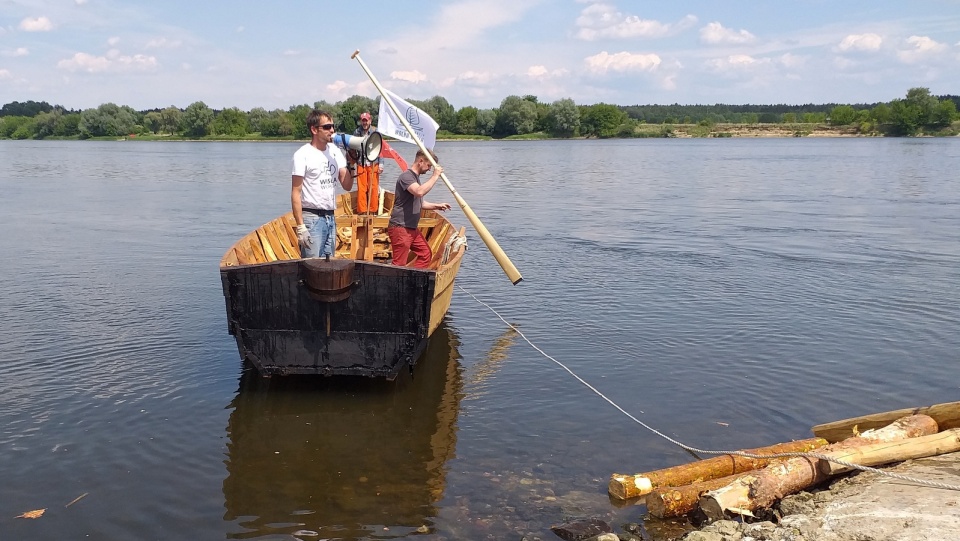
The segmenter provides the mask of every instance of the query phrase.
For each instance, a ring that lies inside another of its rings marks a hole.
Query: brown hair
[[[426,155],[423,150],[418,150],[415,156],[415,159],[422,157],[426,159]],[[429,153],[432,158],[433,158],[434,162],[439,163],[439,159],[435,153],[431,150],[430,149]]]
[[[327,118],[332,124],[333,118],[331,114],[325,111],[317,109],[313,109],[308,115],[306,119],[306,124],[308,131],[315,127],[319,127],[321,123],[320,118]]]

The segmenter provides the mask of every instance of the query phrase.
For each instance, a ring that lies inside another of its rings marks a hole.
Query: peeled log
[[[707,517],[713,520],[724,518],[727,513],[749,515],[755,510],[769,507],[781,498],[822,482],[831,477],[819,468],[819,460],[815,458],[799,457],[774,464],[736,480],[728,485],[706,493],[700,498],[699,505]],[[938,429],[936,421],[926,415],[916,415],[900,419],[888,426],[825,447],[817,451],[818,454],[827,454],[837,451],[848,451],[865,445],[902,440],[936,433]]]
[[[930,416],[936,421],[941,430],[960,428],[960,402],[951,402],[918,408],[898,410],[852,418],[814,426],[812,430],[815,436],[827,439],[831,444],[855,435],[854,427],[861,431],[881,427],[906,416],[922,414]]]
[[[688,514],[697,508],[700,497],[706,492],[717,489],[729,484],[746,475],[751,475],[752,471],[676,487],[659,487],[652,490],[645,498],[648,514],[659,519],[677,517]]]
[[[886,442],[870,444],[840,451],[832,451],[823,454],[839,460],[864,466],[875,466],[895,462],[932,456],[960,451],[960,428],[956,428],[937,433],[896,442]],[[821,460],[819,464],[820,471],[828,475],[834,475],[853,470],[854,468],[825,460]]]
[[[668,468],[633,475],[613,474],[608,485],[608,492],[612,497],[624,500],[649,494],[656,487],[681,486],[742,473],[769,465],[771,459],[755,459],[732,455],[723,455],[712,458]],[[828,442],[821,438],[812,438],[804,440],[782,443],[766,447],[744,450],[743,452],[760,455],[766,455],[791,452],[805,452],[825,446]]]

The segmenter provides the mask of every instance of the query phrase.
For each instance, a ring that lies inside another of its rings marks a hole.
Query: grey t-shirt
[[[419,183],[419,176],[414,173],[412,169],[407,169],[398,178],[395,190],[395,200],[389,223],[390,226],[395,226],[409,228],[417,228],[420,216],[422,203],[422,197],[416,197],[407,190],[411,185]]]

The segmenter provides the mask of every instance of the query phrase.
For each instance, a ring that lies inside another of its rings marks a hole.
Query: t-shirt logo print
[[[420,125],[419,111],[413,106],[407,108],[405,117],[411,127],[417,134],[417,138],[423,141],[424,139],[424,129]]]

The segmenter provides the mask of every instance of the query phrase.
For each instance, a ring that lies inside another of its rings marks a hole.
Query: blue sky
[[[200,99],[213,108],[281,108],[324,100],[335,103],[354,94],[376,96],[374,87],[350,54],[356,49],[384,86],[410,99],[443,96],[455,106],[497,107],[507,95],[535,94],[542,103],[568,97],[580,104],[735,104],[872,103],[904,97],[910,87],[927,87],[935,94],[960,94],[960,0],[868,1],[821,0],[739,1],[714,0],[661,2],[614,0],[480,0],[367,2],[304,0],[262,2],[206,0],[0,0],[0,103],[33,99],[80,110],[109,102],[141,109],[174,105],[182,108]]]

